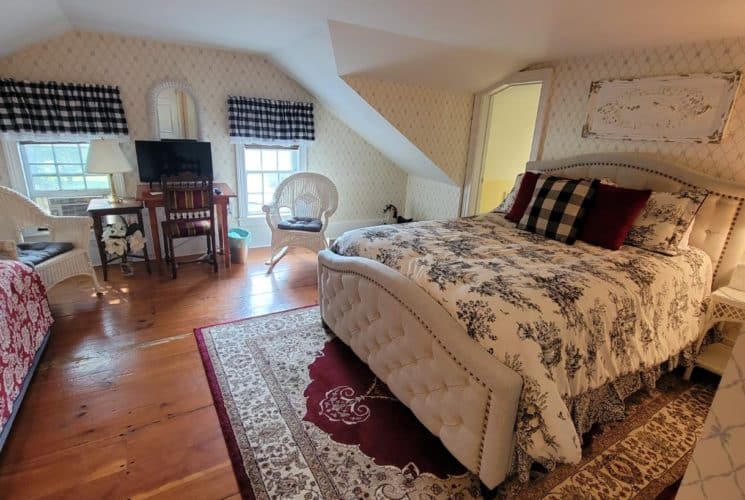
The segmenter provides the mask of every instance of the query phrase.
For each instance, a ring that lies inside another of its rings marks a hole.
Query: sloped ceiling
[[[272,59],[280,68],[292,76],[302,85],[321,100],[329,109],[370,143],[409,173],[414,175],[448,183],[453,182],[446,174],[400,131],[392,125],[337,74],[333,50],[327,30],[323,29],[317,33],[306,37],[295,46],[274,53]]]
[[[356,91],[361,97],[430,159],[458,186],[463,184],[468,152],[473,104],[473,97],[472,93],[426,87],[404,83],[357,76],[343,76],[344,81]]]
[[[61,34],[72,29],[72,25],[56,0],[43,0],[35,1],[11,0],[0,5],[0,57],[16,51],[32,43]]]
[[[737,36],[745,32],[745,11],[740,0],[627,0],[623,2],[584,0],[298,0],[182,0],[175,2],[148,0],[5,0],[0,7],[0,56],[71,29],[110,32],[174,42],[206,45],[264,54],[302,84],[361,135],[408,172],[444,182],[450,179],[431,159],[348,86],[338,75],[354,76],[473,92],[530,63],[616,49],[637,48]]]
[[[366,29],[379,30],[378,43],[390,46],[389,36],[397,35],[416,44],[429,42],[443,51],[442,63],[472,56],[484,66],[517,60],[537,61],[623,48],[643,47],[738,36],[745,32],[745,11],[740,0],[628,0],[621,2],[599,2],[595,0],[373,0],[182,0],[175,2],[147,0],[4,0],[0,6],[0,55],[17,50],[20,44],[47,38],[65,27],[93,31],[108,31],[175,42],[202,44],[269,54],[297,45],[306,37],[325,29],[329,20],[359,26],[356,36],[360,50],[367,51],[370,40],[376,40]],[[401,58],[399,52],[411,52],[411,47],[402,47],[399,39],[390,55],[392,61]],[[370,66],[380,66],[381,60],[371,60]],[[371,69],[362,64],[356,70]],[[425,71],[422,78],[432,76]]]
[[[473,92],[489,86],[503,73],[516,71],[531,60],[524,55],[499,49],[485,50],[454,46],[439,42],[402,35],[390,32],[337,21],[329,21],[329,27],[338,74],[344,76],[365,77],[382,80],[388,80],[415,85]]]

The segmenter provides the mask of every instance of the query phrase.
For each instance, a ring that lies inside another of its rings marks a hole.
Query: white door
[[[477,95],[472,132],[472,140],[468,173],[464,189],[463,215],[471,215],[490,211],[497,207],[512,188],[516,175],[525,170],[526,162],[539,158],[543,135],[543,125],[547,109],[550,90],[551,70],[538,70],[518,73]]]

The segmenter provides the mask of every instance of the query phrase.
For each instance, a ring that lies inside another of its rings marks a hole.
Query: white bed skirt
[[[324,249],[318,255],[321,315],[326,325],[352,349],[429,430],[440,438],[448,450],[489,488],[494,488],[506,478],[512,467],[515,422],[522,385],[521,377],[489,354],[475,341],[469,338],[463,328],[432,298],[416,284],[399,273],[375,261],[357,257],[345,257]]]

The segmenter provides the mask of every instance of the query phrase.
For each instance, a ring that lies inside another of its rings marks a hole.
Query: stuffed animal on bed
[[[405,223],[412,222],[414,218],[408,218],[408,219],[398,215],[398,210],[396,206],[392,204],[387,204],[383,211],[383,215],[388,215],[392,211],[392,219],[397,223]]]

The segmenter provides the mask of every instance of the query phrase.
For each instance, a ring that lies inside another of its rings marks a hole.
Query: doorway
[[[464,191],[463,215],[488,212],[497,207],[510,191],[518,174],[524,171],[527,162],[538,158],[542,142],[543,126],[550,87],[551,70],[539,70],[518,73],[481,93],[477,97],[477,111],[479,115],[474,122],[472,149],[469,168],[469,174]]]
[[[508,86],[490,97],[489,112],[484,150],[484,161],[479,189],[479,204],[478,213],[488,212],[497,207],[510,191],[516,176],[524,170],[526,162],[530,159],[530,155],[542,82]]]

